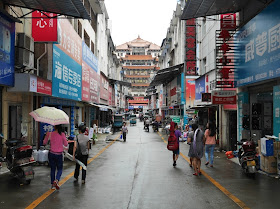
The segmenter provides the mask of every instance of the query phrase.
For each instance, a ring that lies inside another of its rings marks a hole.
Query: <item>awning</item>
[[[22,22],[18,19],[9,14],[7,11],[1,8],[0,7],[0,12],[5,16],[14,22],[16,22],[20,23]]]
[[[183,72],[184,64],[180,64],[178,65],[177,65],[164,69],[158,71],[150,84],[150,88],[152,86],[156,86],[160,84],[166,84],[170,82],[176,77],[181,74],[182,70]]]
[[[115,84],[115,83],[125,86],[131,87],[131,83],[123,81],[113,79],[109,79],[110,84]]]
[[[88,19],[90,20],[90,16],[86,10],[81,0],[39,0],[41,1],[35,0],[1,0],[5,3],[3,4],[19,7],[31,9],[48,12],[69,16],[77,18]]]
[[[251,19],[259,13],[274,0],[187,0],[183,13],[181,17],[182,20],[186,20],[194,18],[202,17],[221,14],[241,12],[240,14],[241,26],[247,23]]]

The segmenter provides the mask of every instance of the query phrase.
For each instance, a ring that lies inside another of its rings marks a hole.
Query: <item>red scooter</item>
[[[256,150],[256,145],[254,141],[245,139],[242,139],[241,142],[236,143],[241,146],[238,153],[239,162],[245,174],[252,176],[254,176],[257,171],[258,171],[260,167],[258,158]]]

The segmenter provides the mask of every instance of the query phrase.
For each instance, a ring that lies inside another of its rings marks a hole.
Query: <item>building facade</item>
[[[143,97],[146,96],[146,91],[150,83],[151,79],[151,75],[159,69],[158,64],[158,59],[160,51],[160,47],[159,46],[148,41],[145,41],[139,37],[136,39],[125,43],[116,47],[116,53],[122,65],[123,71],[123,78],[125,82],[131,83],[130,96],[133,96],[133,101],[131,98],[128,102],[128,106],[127,109],[146,109],[149,101]]]

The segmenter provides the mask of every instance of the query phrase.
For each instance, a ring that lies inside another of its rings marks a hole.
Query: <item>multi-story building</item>
[[[116,52],[119,59],[122,65],[123,71],[123,75],[124,81],[131,83],[130,96],[133,96],[134,100],[129,100],[130,109],[137,108],[143,109],[143,106],[147,106],[149,101],[144,98],[147,89],[150,83],[151,77],[155,71],[156,72],[159,69],[158,64],[158,59],[160,51],[160,46],[157,45],[148,41],[146,41],[138,37],[137,39],[127,42],[116,47]]]

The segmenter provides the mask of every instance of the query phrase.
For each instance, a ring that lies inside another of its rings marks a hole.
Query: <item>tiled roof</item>
[[[129,48],[130,47],[147,47],[152,50],[159,50],[160,48],[161,47],[151,42],[147,41],[146,41],[142,39],[138,36],[138,38],[133,40],[129,42],[127,42],[118,46],[116,46],[116,50],[124,50]]]

